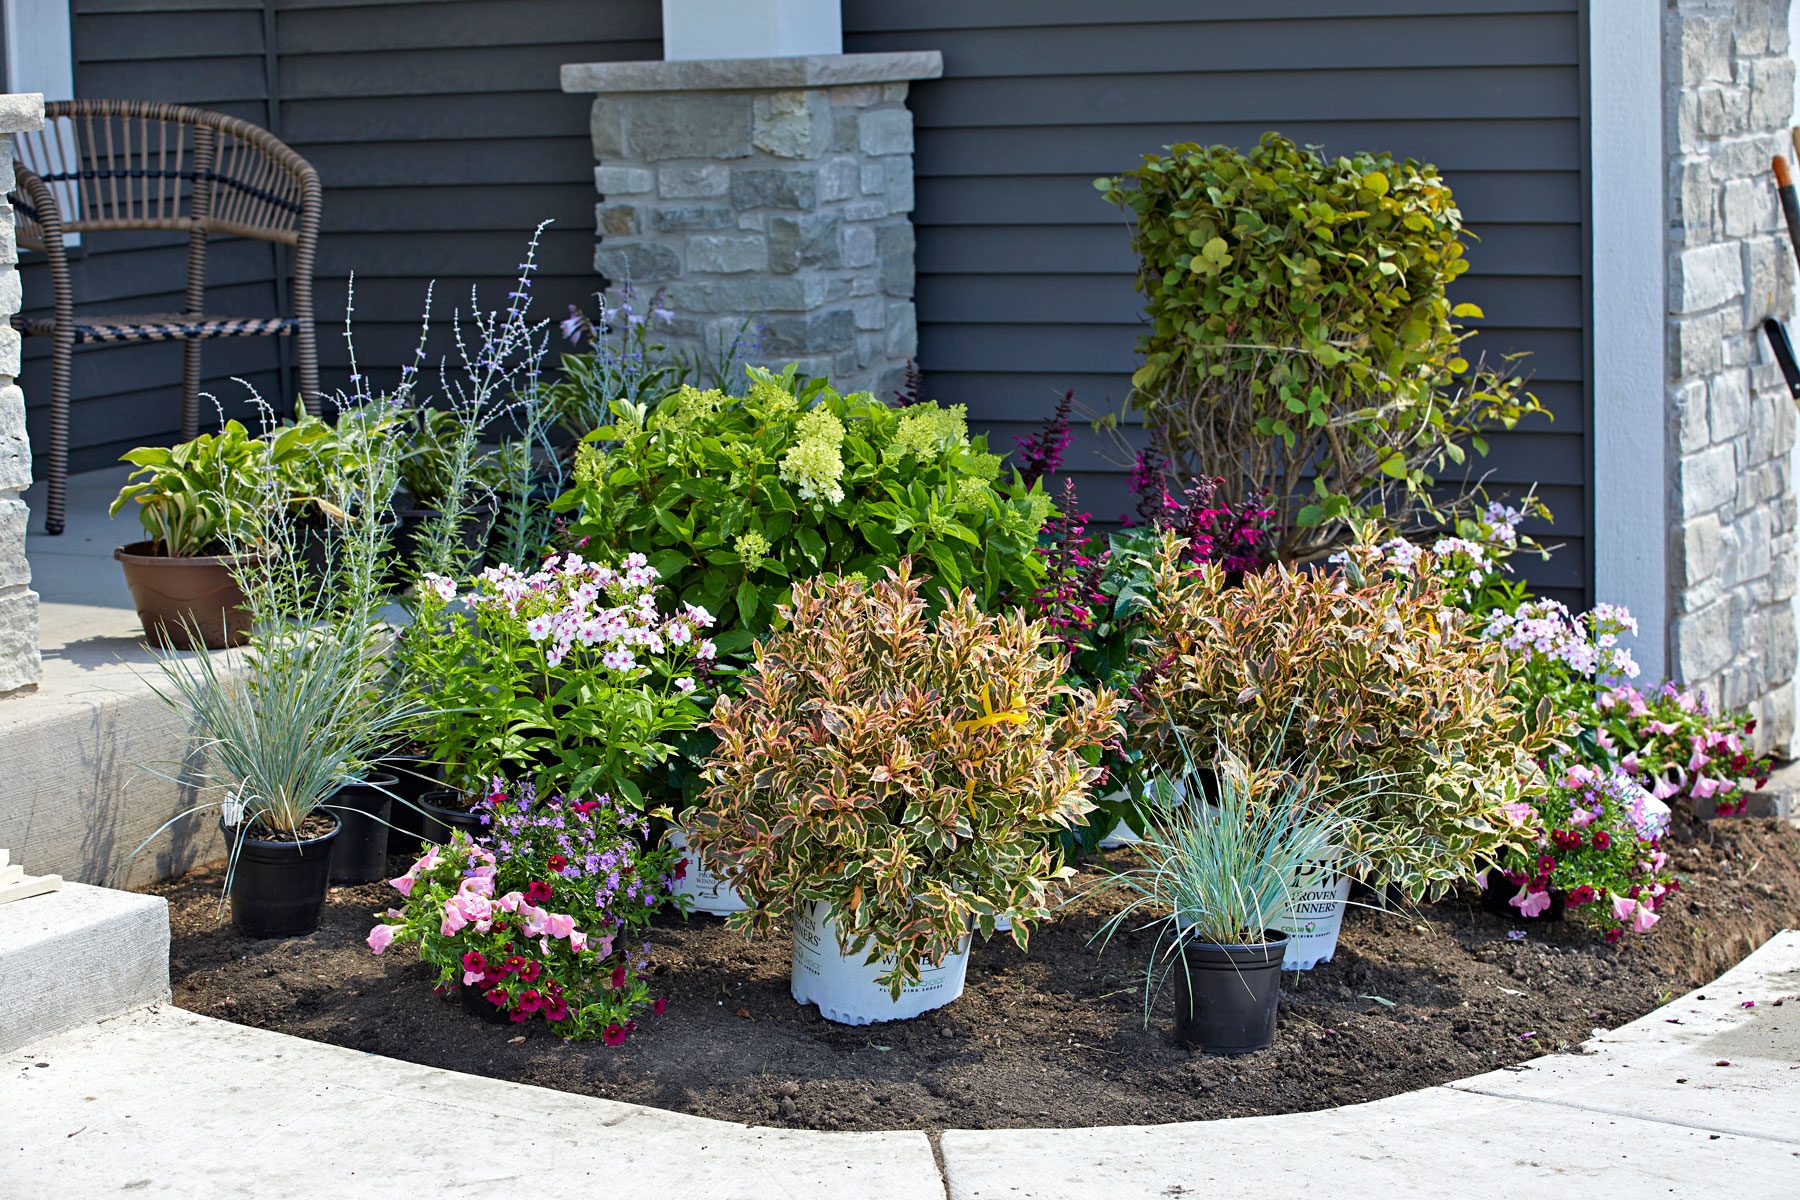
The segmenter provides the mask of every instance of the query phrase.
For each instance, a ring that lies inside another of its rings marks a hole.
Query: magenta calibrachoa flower
[[[377,955],[396,945],[417,944],[421,959],[438,968],[440,984],[478,990],[484,1001],[504,1010],[515,1023],[541,1018],[565,1036],[623,1043],[646,1007],[660,1014],[667,1001],[652,996],[641,975],[648,958],[641,938],[653,912],[672,896],[676,873],[674,850],[642,851],[645,818],[603,796],[570,802],[560,797],[539,801],[528,786],[512,790],[497,780],[481,806],[489,828],[477,843],[458,830],[450,844],[429,849],[406,873],[390,882],[405,900],[370,931],[367,942]]]
[[[1646,932],[1657,923],[1659,906],[1680,887],[1667,871],[1668,858],[1660,846],[1670,820],[1670,809],[1621,770],[1605,771],[1579,764],[1568,767],[1547,794],[1530,803],[1505,805],[1505,813],[1520,834],[1520,847],[1503,852],[1493,873],[1506,881],[1490,878],[1489,885],[1517,889],[1507,902],[1525,918],[1537,917],[1550,908],[1555,895],[1589,924],[1604,929],[1607,941],[1618,941],[1624,932]]]
[[[540,790],[582,794],[607,788],[639,802],[638,778],[671,753],[669,734],[693,728],[704,713],[698,692],[710,675],[716,651],[707,633],[714,617],[691,603],[666,612],[658,606],[658,573],[642,555],[629,555],[612,567],[569,554],[551,556],[530,575],[503,565],[484,570],[457,606],[454,581],[430,575],[422,581],[417,618],[403,640],[408,672],[431,714],[418,738],[447,769],[450,782],[472,791],[493,776],[532,774]]]
[[[1742,814],[1748,807],[1749,794],[1767,784],[1771,764],[1768,756],[1755,753],[1748,740],[1755,730],[1755,721],[1743,713],[1715,713],[1703,692],[1668,683],[1648,693],[1627,685],[1605,691],[1597,698],[1596,746],[1663,801],[1689,797],[1698,813],[1713,812],[1721,816]]]

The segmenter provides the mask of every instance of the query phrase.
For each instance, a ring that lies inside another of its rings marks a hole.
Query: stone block
[[[168,967],[169,926],[165,899],[69,882],[59,891],[0,907],[0,975],[8,984],[0,993],[0,1052],[8,1052],[68,1029],[167,999],[170,994]],[[40,868],[26,860],[27,869],[36,873]]]
[[[795,217],[771,215],[767,222],[769,269],[779,274],[791,273],[803,267],[834,269],[841,265],[839,237],[840,221],[834,213],[818,213]]]
[[[624,131],[626,104],[613,98],[603,96],[596,99],[590,110],[589,129],[595,158],[600,161],[623,158],[626,154]]]
[[[1737,471],[1736,452],[1732,446],[1712,446],[1696,454],[1683,457],[1678,465],[1678,483],[1681,511],[1684,517],[1695,517],[1702,513],[1720,509],[1735,500]]]
[[[1747,235],[1743,245],[1746,281],[1742,327],[1746,334],[1743,339],[1746,362],[1753,361],[1760,352],[1761,334],[1753,332],[1765,316],[1786,311],[1784,286],[1792,271],[1792,246],[1784,235]]]
[[[893,154],[912,154],[914,146],[912,116],[903,106],[862,111],[857,115],[858,145],[865,154],[876,157]]]
[[[801,159],[817,157],[829,148],[832,132],[832,106],[819,91],[771,91],[757,95],[753,103],[753,142],[755,147],[778,158]]]
[[[1707,407],[1707,383],[1703,380],[1691,380],[1675,390],[1671,398],[1679,433],[1679,447],[1682,453],[1692,453],[1710,444]]]
[[[1699,88],[1696,94],[1697,105],[1697,131],[1704,137],[1723,138],[1748,132],[1750,128],[1750,93],[1746,87],[1707,84]]]
[[[1732,20],[1687,15],[1681,24],[1681,80],[1689,85],[1707,81],[1730,81],[1733,75],[1731,58]]]
[[[1766,179],[1734,179],[1726,182],[1720,194],[1724,236],[1731,238],[1742,238],[1752,234],[1772,230],[1780,219],[1776,198]]]
[[[817,206],[817,190],[816,171],[802,168],[736,168],[731,172],[730,193],[734,207],[743,210],[762,208],[810,210]]]
[[[880,265],[880,280],[882,289],[890,296],[910,298],[915,288],[914,252],[915,248],[914,232],[910,221],[900,220],[883,223],[877,230],[877,249]]]
[[[690,238],[687,244],[687,267],[691,271],[728,274],[764,269],[768,266],[769,254],[767,243],[761,235],[741,234],[701,235]]]
[[[887,325],[887,304],[881,297],[872,296],[856,300],[851,306],[855,318],[856,326],[859,331],[871,331],[884,330]]]
[[[860,172],[855,160],[848,158],[840,158],[825,164],[820,170],[818,178],[818,196],[821,203],[849,199],[857,190]]]
[[[863,163],[860,169],[860,190],[863,195],[876,195],[885,191],[887,184],[886,172],[882,168],[882,164],[875,162]]]
[[[748,157],[752,151],[753,105],[750,93],[702,93],[696,92],[636,98],[632,103],[626,129],[630,156],[651,162],[679,159],[732,159]]]
[[[0,377],[11,379],[19,377],[21,368],[21,335],[8,323],[0,323]]]
[[[681,232],[714,231],[736,227],[737,217],[731,208],[711,206],[661,206],[649,210],[650,229],[655,232]]]
[[[894,359],[906,359],[916,357],[917,351],[916,308],[911,302],[890,303],[888,325],[885,336],[885,349],[888,356]]]
[[[661,165],[657,170],[657,192],[665,198],[681,199],[723,197],[730,189],[730,168],[716,164]]]
[[[1700,610],[1675,618],[1673,630],[1677,676],[1691,684],[1703,683],[1725,668],[1733,657],[1730,623],[1730,603],[1728,599],[1720,599]]]
[[[1785,55],[1763,58],[1749,64],[1750,90],[1749,124],[1758,129],[1782,129],[1787,126],[1794,107],[1795,63]]]
[[[1725,365],[1727,325],[1736,323],[1738,314],[1734,311],[1729,323],[1721,311],[1684,317],[1673,322],[1674,346],[1673,373],[1679,377],[1707,376],[1717,372]]]
[[[1708,386],[1708,425],[1712,442],[1722,442],[1747,432],[1749,425],[1750,396],[1747,377],[1741,372],[1734,371],[1715,377]]]
[[[619,195],[635,195],[652,192],[656,186],[656,175],[646,168],[601,165],[595,168],[594,176],[596,188],[603,198]]]
[[[603,243],[596,249],[595,268],[613,284],[629,282],[636,284],[660,282],[679,278],[682,270],[680,258],[672,247],[663,244],[643,242]]]
[[[827,95],[832,104],[850,107],[867,107],[882,102],[882,84],[860,84],[829,88]]]
[[[864,267],[875,264],[877,251],[877,239],[874,227],[864,224],[853,224],[842,227],[842,263],[848,267]]]
[[[31,571],[26,556],[26,535],[30,514],[24,502],[16,495],[0,495],[0,595],[28,586],[31,580]],[[34,617],[32,629],[34,637],[36,630]],[[36,645],[35,640],[31,646],[35,653]]]
[[[1685,587],[1693,587],[1717,575],[1723,559],[1723,530],[1719,517],[1713,513],[1705,513],[1681,525],[1676,542],[1677,552],[1674,567],[1675,578]]]
[[[1673,283],[1674,311],[1683,314],[1695,314],[1719,307],[1741,297],[1744,286],[1744,270],[1739,247],[1734,241],[1683,250],[1676,258]]]
[[[22,491],[31,484],[31,456],[27,437],[24,398],[21,388],[11,381],[0,380],[0,491]]]
[[[680,312],[759,315],[771,312],[805,312],[817,307],[825,300],[823,279],[815,275],[774,276],[748,274],[718,278],[687,279],[668,285],[669,302]]]
[[[0,201],[0,212],[6,216],[0,223],[0,269],[17,263],[18,256],[15,224],[11,214],[10,206]],[[9,184],[5,176],[0,173],[0,189],[7,188]]]
[[[0,318],[4,318],[20,311],[22,304],[22,280],[17,270],[0,267]],[[4,215],[4,209],[0,209],[0,215]]]
[[[837,110],[833,117],[833,134],[830,149],[836,152],[854,152],[858,150],[858,130],[857,113],[853,110]]]
[[[596,229],[603,236],[629,236],[639,232],[639,211],[636,206],[627,204],[602,204],[596,206]]]
[[[1708,160],[1695,158],[1681,162],[1674,168],[1678,177],[1675,195],[1677,210],[1672,214],[1674,221],[1691,234],[1689,244],[1703,244],[1715,241],[1719,189]]]
[[[889,213],[896,215],[909,214],[915,206],[914,163],[911,155],[888,157],[882,161]]]
[[[763,322],[762,347],[765,353],[777,356],[832,354],[854,345],[855,337],[854,315],[847,307],[802,315],[772,317]]]

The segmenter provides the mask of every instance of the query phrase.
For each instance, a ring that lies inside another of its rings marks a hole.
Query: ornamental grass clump
[[[591,432],[577,455],[573,485],[555,504],[568,515],[567,536],[576,544],[644,554],[678,599],[716,614],[718,651],[729,661],[747,659],[755,638],[771,629],[796,580],[827,574],[875,576],[911,554],[953,592],[967,587],[985,609],[1032,592],[1043,571],[1032,547],[1052,506],[1039,485],[1002,484],[1000,456],[988,452],[985,436],[969,436],[964,409],[927,403],[894,409],[868,393],[840,394],[819,378],[797,387],[795,367],[779,375],[752,368],[747,396],[683,386],[653,406],[615,401],[610,423]]]
[[[587,798],[541,797],[530,787],[496,782],[478,807],[486,827],[476,843],[459,830],[448,845],[431,848],[391,885],[405,898],[371,929],[366,941],[378,956],[396,945],[416,945],[421,960],[436,969],[440,989],[454,983],[519,1023],[541,1018],[563,1036],[622,1044],[636,1028],[636,1019],[647,1010],[661,1014],[667,1000],[653,996],[646,980],[643,936],[653,913],[670,899],[677,878],[673,849],[645,850],[646,818],[604,794]]]
[[[1232,586],[1218,565],[1188,566],[1180,539],[1169,538],[1160,547],[1140,645],[1131,732],[1152,767],[1177,773],[1191,755],[1204,760],[1227,745],[1257,763],[1313,766],[1333,793],[1354,780],[1375,777],[1386,780],[1345,847],[1378,883],[1392,884],[1413,899],[1430,898],[1473,874],[1516,837],[1501,808],[1543,788],[1539,758],[1553,746],[1559,728],[1547,701],[1531,709],[1508,693],[1513,668],[1504,649],[1469,628],[1422,556],[1406,569],[1383,565],[1374,550],[1355,547],[1339,570],[1265,569]]]
[[[1066,876],[1048,842],[1087,813],[1100,745],[1114,734],[1119,700],[1107,690],[1071,690],[1044,626],[1018,611],[985,615],[968,590],[946,600],[941,616],[929,616],[919,579],[906,561],[880,581],[797,582],[780,631],[763,643],[740,698],[721,698],[710,726],[720,741],[706,768],[708,788],[686,824],[694,849],[755,905],[731,921],[760,934],[813,901],[830,906],[843,953],[892,962],[878,980],[894,994],[961,947],[972,930],[991,937],[997,917],[1009,918],[1019,946],[1052,906],[1052,884]]]

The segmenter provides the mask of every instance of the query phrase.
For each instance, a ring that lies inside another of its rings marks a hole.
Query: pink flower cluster
[[[549,899],[550,886],[533,884],[525,891],[512,890],[494,897],[495,855],[477,845],[468,849],[468,864],[455,893],[443,902],[439,935],[451,939],[468,927],[481,935],[493,931],[497,921],[516,929],[523,937],[538,939],[540,953],[550,954],[552,941],[567,941],[570,950],[577,953],[590,948],[589,936],[578,928],[574,917],[539,907],[538,901]],[[442,851],[433,846],[405,874],[389,882],[401,895],[409,898],[419,878],[438,865]],[[374,953],[382,954],[392,942],[400,927],[383,923],[372,928],[366,940]],[[611,954],[613,939],[610,934],[590,944],[596,954],[603,958]],[[466,985],[477,982],[477,978],[466,973],[462,982]]]
[[[629,555],[615,568],[588,561],[572,552],[549,557],[536,572],[526,575],[505,564],[486,569],[463,600],[478,618],[499,616],[523,622],[524,633],[532,642],[544,644],[547,663],[554,670],[575,654],[581,666],[628,674],[641,668],[640,656],[668,654],[711,661],[716,653],[713,642],[702,635],[715,621],[704,608],[688,604],[677,614],[664,617],[657,608],[657,572],[640,553]],[[425,587],[445,602],[455,595],[455,582],[440,576],[426,576]],[[681,691],[693,691],[692,677],[684,677],[675,683]]]
[[[1636,677],[1640,670],[1629,650],[1619,645],[1620,636],[1638,633],[1637,621],[1622,606],[1598,604],[1590,612],[1577,616],[1559,601],[1540,599],[1521,604],[1514,614],[1497,609],[1489,615],[1485,636],[1500,641],[1507,649],[1530,654],[1563,667],[1584,678],[1608,682]]]
[[[1667,683],[1650,693],[1625,684],[1602,692],[1596,702],[1599,722],[1595,737],[1601,749],[1616,758],[1622,770],[1644,781],[1658,800],[1667,801],[1686,796],[1696,803],[1709,804],[1718,815],[1738,815],[1747,810],[1750,793],[1765,786],[1771,769],[1767,756],[1755,754],[1747,740],[1754,731],[1756,722],[1739,714],[1715,714],[1703,692]]]

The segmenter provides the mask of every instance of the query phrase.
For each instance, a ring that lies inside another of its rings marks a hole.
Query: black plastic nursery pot
[[[1551,889],[1549,907],[1534,916],[1528,916],[1509,903],[1518,893],[1520,885],[1510,882],[1504,874],[1497,870],[1490,870],[1482,890],[1482,904],[1484,909],[1512,921],[1524,923],[1539,923],[1562,921],[1566,907],[1566,895],[1562,890]]]
[[[425,817],[420,805],[423,795],[442,788],[437,764],[421,755],[413,754],[393,754],[384,757],[376,765],[385,773],[395,777],[397,783],[391,788],[395,801],[391,807],[387,849],[388,854],[417,854],[421,849]]]
[[[1267,1047],[1273,1041],[1280,990],[1280,974],[1288,936],[1266,929],[1263,944],[1224,946],[1184,940],[1178,960],[1171,966],[1176,1004],[1175,1036],[1185,1047],[1221,1055],[1245,1054]]]
[[[451,840],[452,830],[459,828],[465,830],[470,838],[478,838],[485,831],[478,814],[468,811],[466,796],[453,789],[438,789],[424,793],[419,802],[423,812],[421,838],[426,843],[445,845]]]
[[[341,822],[321,836],[297,842],[262,839],[220,822],[228,846],[236,852],[230,887],[232,922],[246,936],[262,938],[299,936],[313,932],[318,926],[326,897],[334,843],[340,834]]]
[[[458,985],[459,1001],[466,1012],[479,1018],[487,1023],[501,1025],[513,1023],[504,1006],[497,1006],[487,1000],[483,991],[479,987]]]
[[[333,883],[365,883],[385,876],[389,828],[387,824],[393,807],[392,794],[398,779],[390,774],[377,774],[357,783],[345,785],[326,804],[326,808],[340,820],[340,830],[333,846],[329,880]]]

